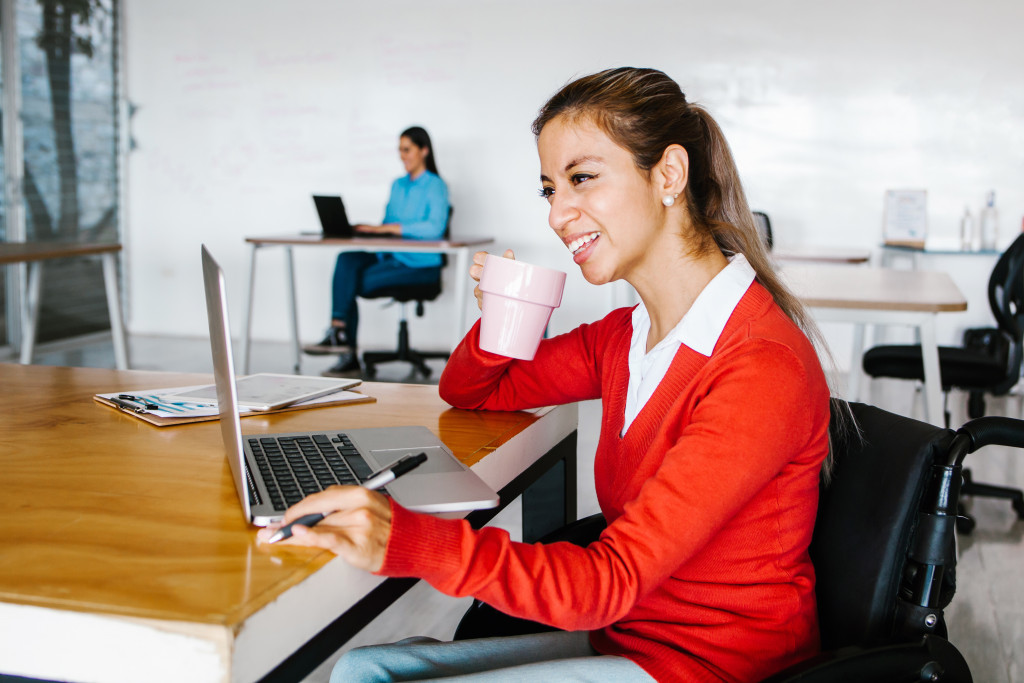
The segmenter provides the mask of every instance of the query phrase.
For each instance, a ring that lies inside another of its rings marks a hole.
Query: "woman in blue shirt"
[[[370,294],[384,286],[426,284],[437,281],[442,261],[441,254],[343,252],[338,257],[333,277],[331,329],[320,343],[303,347],[307,353],[322,355],[340,353],[338,362],[322,374],[329,376],[359,375],[360,369],[356,348],[359,315],[356,297]],[[445,234],[449,212],[448,188],[438,174],[430,138],[422,127],[410,127],[400,135],[399,154],[408,174],[394,181],[382,225],[355,225],[355,232],[361,235],[393,235],[409,239],[440,240]]]

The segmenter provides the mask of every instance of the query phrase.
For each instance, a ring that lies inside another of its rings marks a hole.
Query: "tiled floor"
[[[951,641],[963,652],[978,683],[1024,683],[1024,522],[1018,522],[1007,503],[979,499],[970,504],[979,525],[972,535],[959,537],[958,593],[947,612]],[[410,635],[427,635],[448,639],[469,602],[442,596],[425,584],[419,584],[343,647],[338,653],[358,645],[397,640]],[[129,342],[133,369],[211,372],[207,340],[133,336]],[[990,447],[968,456],[967,462],[978,481],[1024,486],[1024,451]],[[591,470],[596,441],[591,437],[600,418],[600,407],[595,401],[580,406],[579,473],[580,515],[596,511]],[[101,342],[79,349],[41,350],[35,361],[44,364],[113,367],[110,342]],[[893,412],[921,411],[921,400],[916,400],[911,382],[872,381],[867,401]],[[252,370],[256,372],[290,372],[286,344],[257,342],[253,347]],[[990,400],[989,413],[1022,417],[1021,399]],[[424,381],[410,376],[405,368],[393,364],[379,367],[378,381]],[[495,521],[517,535],[518,507],[512,506]],[[312,375],[329,366],[333,358],[304,358],[303,371]],[[333,658],[307,677],[306,683],[327,682]],[[963,423],[962,397],[954,393],[950,400],[954,426]],[[435,383],[442,363],[432,362]]]

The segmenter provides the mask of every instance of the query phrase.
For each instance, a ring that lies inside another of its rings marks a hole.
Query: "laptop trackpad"
[[[370,451],[372,458],[379,463],[379,469],[384,467],[409,454],[427,453],[427,461],[412,471],[410,475],[432,474],[463,471],[465,467],[455,458],[439,446],[426,446],[424,447],[374,450]]]

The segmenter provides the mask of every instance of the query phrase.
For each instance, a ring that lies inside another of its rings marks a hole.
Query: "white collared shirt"
[[[632,313],[632,334],[628,360],[629,372],[628,389],[622,433],[624,435],[640,411],[651,397],[665,375],[680,346],[684,344],[691,349],[705,356],[710,356],[733,311],[755,278],[756,274],[742,253],[730,257],[730,263],[705,286],[681,320],[650,352],[646,352],[646,344],[651,325],[649,314],[642,301]]]

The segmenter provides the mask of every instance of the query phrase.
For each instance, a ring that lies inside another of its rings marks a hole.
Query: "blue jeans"
[[[345,325],[347,338],[354,344],[357,337],[359,314],[356,298],[373,292],[386,286],[430,284],[438,280],[440,272],[440,267],[417,268],[406,266],[389,255],[363,252],[342,252],[337,259],[333,277],[332,298],[332,320],[343,321]]]
[[[625,657],[600,655],[590,645],[587,631],[569,632],[560,631],[509,637],[443,642],[428,638],[410,638],[394,644],[356,648],[344,654],[332,670],[331,683],[383,683],[393,681],[449,681],[453,683],[518,683],[526,681],[653,683],[654,679],[639,666]]]

